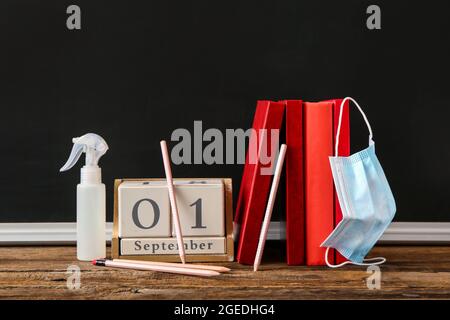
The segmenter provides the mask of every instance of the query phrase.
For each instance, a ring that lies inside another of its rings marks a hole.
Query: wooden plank
[[[369,290],[366,285],[366,279],[369,275],[364,267],[351,266],[338,269],[323,267],[287,266],[279,253],[282,246],[279,242],[269,242],[266,249],[266,254],[259,272],[254,273],[249,266],[245,266],[234,263],[220,263],[231,268],[231,272],[216,278],[202,278],[152,272],[112,269],[93,266],[89,263],[76,261],[76,247],[0,247],[0,298],[21,299],[388,299],[392,298],[401,299],[450,299],[450,247],[444,246],[427,247],[393,246],[375,247],[370,256],[385,256],[389,262],[381,267],[382,279],[380,290]],[[66,274],[68,265],[78,265],[81,270],[81,288],[77,290],[69,290],[66,285],[69,274]]]

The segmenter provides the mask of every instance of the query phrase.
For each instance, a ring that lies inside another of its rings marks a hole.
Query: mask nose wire
[[[343,110],[344,105],[346,101],[352,101],[356,106],[360,112],[367,126],[369,133],[369,145],[373,143],[373,136],[372,129],[368,120],[365,114],[362,109],[356,101],[356,100],[351,97],[347,97],[342,100],[342,101],[340,105],[339,118],[337,131],[336,136],[335,151],[334,156],[337,157],[338,155],[338,149],[340,133],[342,120]]]

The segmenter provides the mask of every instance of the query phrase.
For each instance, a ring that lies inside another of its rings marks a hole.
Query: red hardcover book
[[[325,248],[320,247],[321,244],[334,229],[334,188],[332,175],[329,162],[329,158],[333,153],[333,102],[326,102],[310,103],[304,102],[304,123],[305,145],[304,149],[305,161],[305,198],[306,220],[306,265],[325,265]]]
[[[242,222],[242,218],[246,209],[247,208],[250,194],[252,181],[256,171],[255,169],[256,165],[255,163],[250,163],[249,158],[249,152],[247,152],[245,165],[244,166],[241,182],[237,204],[234,219],[234,238],[237,239],[240,230],[240,226]],[[253,131],[250,137],[249,146],[249,150],[251,144],[257,144],[259,132],[260,129],[263,129],[266,116],[268,109],[269,104],[262,101],[257,103],[256,110],[254,116],[252,127]]]
[[[286,108],[286,142],[287,146],[286,161],[286,231],[287,265],[300,265],[305,264],[305,228],[304,173],[303,158],[304,160],[303,149],[303,104],[301,100],[285,100]]]
[[[240,187],[245,189],[240,192],[238,201],[240,212],[235,213],[238,218],[235,222],[241,220],[241,224],[237,252],[237,262],[244,264],[253,264],[255,257],[263,218],[266,207],[270,185],[273,175],[267,174],[261,170],[266,169],[275,163],[273,158],[271,163],[263,164],[259,161],[254,164],[246,163],[243,178]],[[258,101],[255,118],[258,118],[264,114],[261,129],[267,129],[267,133],[265,139],[261,139],[262,133],[258,131],[257,155],[260,160],[263,155],[272,156],[275,150],[271,150],[271,129],[280,129],[283,121],[284,111],[285,107],[284,103],[268,101]],[[249,154],[251,146],[249,146],[249,151],[247,154],[247,161],[249,161]]]
[[[343,110],[338,151],[338,156],[350,156],[350,130],[349,107],[349,101],[347,100],[343,106]],[[336,99],[330,101],[333,102],[333,116],[334,120],[333,141],[333,154],[334,152],[334,146],[336,142],[335,140],[338,126],[339,120],[340,107],[343,99]],[[342,212],[340,207],[338,198],[336,192],[334,191],[334,208],[335,228],[342,219]],[[338,264],[348,260],[341,255],[338,251],[334,250],[335,252],[335,263]]]

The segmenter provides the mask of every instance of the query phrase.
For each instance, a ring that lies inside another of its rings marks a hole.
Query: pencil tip
[[[106,262],[106,259],[95,259],[91,261],[92,264],[96,266],[105,266]]]

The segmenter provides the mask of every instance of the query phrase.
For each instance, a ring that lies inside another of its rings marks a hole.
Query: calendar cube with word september
[[[173,224],[167,184],[164,179],[117,179],[115,185],[114,227],[113,231],[112,252],[113,258],[136,259],[162,261],[179,261],[177,240]],[[232,200],[231,179],[184,179],[174,179],[174,187],[187,261],[233,261],[232,216]]]

